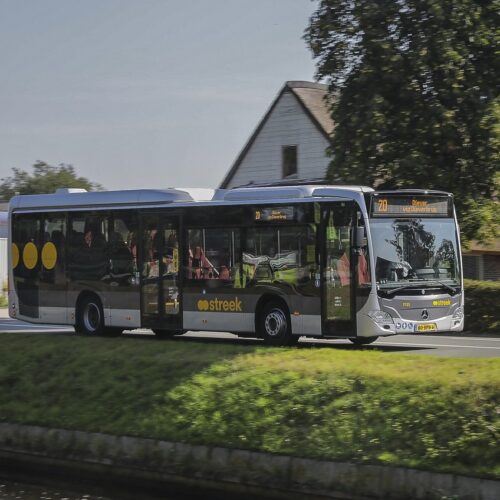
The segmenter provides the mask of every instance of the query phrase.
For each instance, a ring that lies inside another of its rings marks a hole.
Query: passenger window
[[[110,222],[110,227],[108,247],[109,270],[111,279],[122,285],[138,284],[137,269],[137,217],[133,214],[128,214],[116,213]]]
[[[14,259],[14,275],[24,277],[29,276],[33,278],[37,275],[40,263],[39,254],[40,246],[40,221],[37,215],[16,215],[13,220],[12,231],[12,242],[16,257]],[[30,249],[34,249],[34,251],[25,251],[25,247],[30,244]]]
[[[239,264],[240,244],[239,231],[231,229],[188,229],[188,252],[187,259],[188,263],[186,277],[193,280],[204,279],[219,280],[225,282],[234,282],[236,277],[239,276]]]
[[[109,221],[106,214],[87,213],[70,218],[68,237],[69,248],[68,257],[68,271],[71,279],[76,280],[101,280],[109,273],[109,264],[107,256],[108,230]]]
[[[243,286],[251,286],[258,283],[278,281],[297,286],[306,284],[314,280],[317,265],[316,260],[316,226],[312,224],[308,226],[280,227],[271,227],[253,228],[248,230],[243,255]]]
[[[66,235],[66,219],[64,215],[58,214],[49,214],[44,216],[43,223],[43,244],[41,252],[42,264],[40,280],[47,283],[64,282],[65,241]]]

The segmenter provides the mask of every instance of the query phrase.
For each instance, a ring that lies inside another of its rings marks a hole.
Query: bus
[[[220,331],[260,338],[270,345],[293,345],[300,337],[349,339],[355,344],[370,344],[380,336],[463,331],[464,303],[460,241],[452,194],[429,190],[376,191],[362,186],[286,185],[236,188],[228,190],[179,189],[150,189],[92,192],[79,189],[59,189],[53,194],[15,196],[9,203],[9,316],[34,323],[70,325],[81,335],[118,335],[127,330],[147,328],[162,337],[190,331]]]

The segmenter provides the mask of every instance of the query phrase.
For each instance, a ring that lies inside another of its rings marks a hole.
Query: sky
[[[217,187],[286,80],[314,80],[315,64],[302,35],[318,2],[306,0],[0,0],[0,178],[11,176],[13,167],[30,171],[34,161],[41,160],[53,165],[72,164],[78,174],[109,189],[177,187]]]

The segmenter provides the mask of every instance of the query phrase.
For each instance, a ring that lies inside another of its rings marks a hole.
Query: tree
[[[13,173],[12,177],[3,178],[0,187],[0,199],[8,200],[16,194],[32,194],[53,193],[56,189],[66,187],[79,188],[83,188],[89,191],[96,190],[101,190],[102,186],[96,183],[92,183],[84,177],[78,177],[73,166],[65,164],[61,164],[57,167],[49,165],[42,161],[37,161],[33,166],[33,172],[32,174],[17,168],[12,169]]]
[[[327,78],[332,99],[331,110],[335,126],[329,153],[332,157],[327,177],[335,182],[370,184],[379,188],[431,188],[453,192],[462,231],[466,239],[476,238],[483,240],[493,235],[485,222],[498,229],[500,211],[495,193],[495,175],[499,158],[498,119],[500,115],[500,103],[498,91],[499,66],[497,29],[500,9],[500,0],[322,0],[306,29],[305,38],[317,61],[317,78]]]

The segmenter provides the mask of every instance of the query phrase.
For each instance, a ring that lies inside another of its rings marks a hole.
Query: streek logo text
[[[202,299],[197,301],[197,309],[200,311],[204,311],[231,312],[242,312],[242,302],[236,297],[232,300],[221,300],[217,298],[210,300]]]

